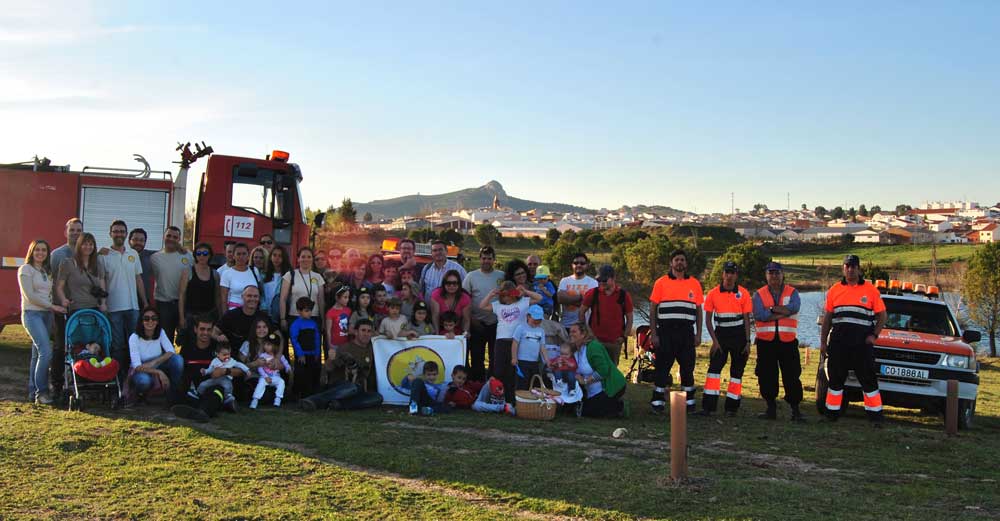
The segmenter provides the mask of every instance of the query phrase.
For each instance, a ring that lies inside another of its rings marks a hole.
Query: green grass
[[[885,268],[929,269],[932,264],[932,245],[898,245],[868,246],[857,245],[849,247],[828,250],[775,255],[775,260],[787,264],[799,266],[839,266],[845,255],[849,253],[859,255],[863,263],[871,262]],[[968,260],[975,252],[977,245],[948,244],[937,246],[937,261],[939,268],[945,269],[949,264]]]
[[[628,419],[602,421],[560,417],[552,422],[535,422],[464,412],[427,418],[411,417],[398,408],[307,415],[290,409],[227,414],[204,426],[181,422],[157,405],[116,413],[93,407],[86,413],[72,413],[16,402],[25,371],[5,375],[0,420],[0,518],[314,518],[318,517],[470,519],[515,517],[713,519],[984,519],[1000,517],[997,495],[1000,419],[1000,359],[984,360],[975,429],[946,438],[939,417],[890,408],[886,429],[870,429],[856,403],[844,419],[833,425],[817,422],[811,393],[815,367],[804,367],[809,424],[790,424],[785,413],[776,423],[753,418],[762,410],[750,361],[745,380],[745,403],[738,418],[689,418],[690,482],[669,483],[668,419],[647,413],[648,385],[630,385],[627,396],[633,413]],[[0,334],[0,363],[17,370],[27,365],[26,339],[19,327]],[[616,427],[627,427],[629,436],[619,441],[609,436]],[[704,382],[705,352],[699,356],[697,381]]]

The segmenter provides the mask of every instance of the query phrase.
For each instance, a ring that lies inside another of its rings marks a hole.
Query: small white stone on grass
[[[616,439],[620,439],[626,437],[628,433],[628,430],[624,428],[619,427],[614,430],[612,434],[612,437]]]

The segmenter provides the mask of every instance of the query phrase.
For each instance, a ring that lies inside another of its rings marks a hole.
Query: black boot
[[[653,413],[658,414],[663,414],[665,411],[665,393],[654,390],[650,402]]]
[[[797,403],[796,405],[791,405],[791,421],[798,423],[805,423],[806,421],[805,417],[802,414]]]
[[[765,412],[758,414],[758,418],[762,419],[771,420],[776,420],[776,404],[774,400],[767,400],[767,408]]]

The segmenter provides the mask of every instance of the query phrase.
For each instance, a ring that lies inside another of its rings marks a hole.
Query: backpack
[[[276,324],[280,323],[281,290],[283,283],[283,277],[277,277],[276,273],[275,275],[278,279],[278,283],[276,289],[276,291],[268,305],[267,310],[269,316],[272,322]]]
[[[599,300],[600,302],[599,294],[600,288],[594,288],[594,296],[590,305],[591,313],[588,325],[593,329],[595,321],[599,321]],[[626,298],[626,294],[624,288],[618,287],[617,304],[622,311],[624,317],[624,307]]]

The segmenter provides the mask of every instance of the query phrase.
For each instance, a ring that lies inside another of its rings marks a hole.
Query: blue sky
[[[612,208],[625,204],[660,204],[703,212],[729,210],[729,191],[740,209],[758,202],[784,208],[788,191],[793,206],[919,203],[928,200],[968,199],[993,204],[1000,199],[1000,2],[956,2],[615,2],[352,2],[213,2],[17,2],[0,9],[0,162],[21,161],[39,153],[59,163],[128,166],[133,152],[144,154],[157,169],[170,169],[176,140],[206,140],[221,154],[262,156],[275,148],[287,149],[304,170],[307,205],[324,206],[348,196],[359,202],[414,193],[440,193],[497,180],[518,197]]]

